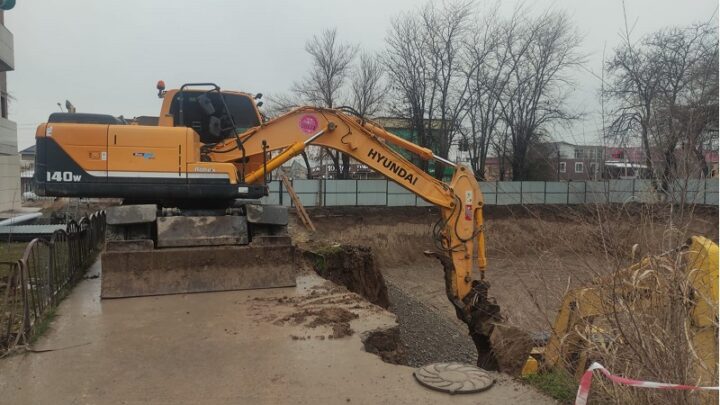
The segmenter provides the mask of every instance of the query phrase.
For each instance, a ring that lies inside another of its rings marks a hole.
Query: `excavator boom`
[[[480,352],[479,365],[492,368],[494,360],[490,351],[489,337],[494,323],[500,320],[499,308],[488,295],[489,284],[483,279],[487,262],[485,253],[482,192],[470,168],[462,165],[457,165],[435,155],[431,151],[385,131],[381,126],[356,115],[338,110],[313,107],[301,107],[240,135],[242,150],[233,139],[219,143],[207,152],[208,160],[220,162],[236,162],[245,159],[264,162],[244,174],[245,183],[252,184],[264,180],[270,172],[300,153],[309,145],[325,147],[347,154],[440,208],[441,217],[433,232],[441,252],[425,252],[440,259],[445,271],[446,294],[453,305],[459,318],[469,325],[471,334]],[[434,159],[455,167],[454,175],[449,183],[444,183],[420,169],[387,144],[392,144],[427,160]],[[479,280],[473,279],[473,274],[479,274]]]
[[[245,174],[245,183],[252,184],[261,181],[272,171],[303,151],[309,144],[329,148],[349,155],[356,160],[365,164],[441,209],[444,225],[438,235],[443,246],[450,254],[455,268],[453,278],[453,298],[460,301],[471,292],[473,270],[483,272],[486,265],[482,211],[483,202],[480,188],[470,169],[462,165],[456,165],[436,156],[430,151],[389,133],[377,125],[361,118],[338,110],[310,107],[302,107],[252,129],[241,136],[244,151],[237,148],[233,140],[227,140],[208,151],[207,157],[214,162],[238,162],[244,157],[260,156],[264,153],[277,152],[276,156],[266,159],[266,163]],[[446,184],[423,171],[390,147],[388,142],[427,159],[441,159],[444,163],[456,166],[455,173],[450,183]]]

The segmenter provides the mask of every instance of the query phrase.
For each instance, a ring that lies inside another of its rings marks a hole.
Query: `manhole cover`
[[[462,393],[475,393],[489,389],[496,382],[486,371],[477,367],[460,363],[435,363],[416,369],[413,373],[416,380],[422,385],[431,389],[451,393],[449,394]]]

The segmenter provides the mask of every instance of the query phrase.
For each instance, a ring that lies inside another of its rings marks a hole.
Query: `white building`
[[[4,11],[0,11],[0,212],[8,211],[20,207],[20,159],[17,146],[17,126],[15,122],[8,119],[8,100],[6,72],[14,70],[14,46],[13,35],[4,25]]]

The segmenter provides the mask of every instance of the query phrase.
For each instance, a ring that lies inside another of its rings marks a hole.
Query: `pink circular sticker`
[[[312,115],[307,114],[301,117],[299,122],[299,126],[301,130],[305,133],[312,133],[316,132],[319,125],[318,120]]]

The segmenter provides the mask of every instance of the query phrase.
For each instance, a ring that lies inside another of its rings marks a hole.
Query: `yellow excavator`
[[[703,236],[692,236],[684,245],[656,257],[646,257],[631,266],[595,280],[591,285],[571,290],[564,297],[556,317],[546,346],[532,350],[538,355],[528,359],[524,372],[533,373],[538,369],[535,357],[540,357],[544,368],[571,370],[578,381],[593,359],[593,344],[600,346],[610,346],[624,343],[622,333],[618,329],[619,319],[623,319],[631,313],[640,317],[658,307],[670,307],[671,297],[662,296],[657,292],[658,286],[666,276],[658,276],[662,267],[657,262],[665,256],[678,261],[677,268],[670,267],[681,274],[676,280],[685,280],[686,297],[683,304],[688,310],[688,317],[676,326],[683,331],[691,347],[694,358],[692,373],[700,385],[713,385],[718,379],[718,316],[719,250],[717,244]],[[682,291],[683,286],[677,286],[677,292]]]
[[[394,135],[349,108],[331,109],[303,106],[269,121],[258,111],[259,95],[224,90],[212,83],[191,83],[167,92],[162,80],[157,87],[162,104],[159,116],[128,120],[108,114],[55,113],[37,128],[35,185],[39,196],[121,198],[124,203],[107,211],[108,241],[103,257],[102,298],[287,286],[294,285],[293,246],[286,232],[287,208],[262,204],[262,198],[268,195],[267,181],[271,172],[313,144],[343,152],[440,208],[441,214],[434,232],[440,251],[429,253],[439,258],[444,266],[446,293],[460,319],[467,323],[479,352],[478,366],[494,368],[489,338],[494,322],[499,319],[499,308],[488,294],[489,285],[484,279],[486,264],[481,190],[471,169],[435,155],[432,151]],[[450,183],[441,182],[408,161],[390,145],[456,169]]]

